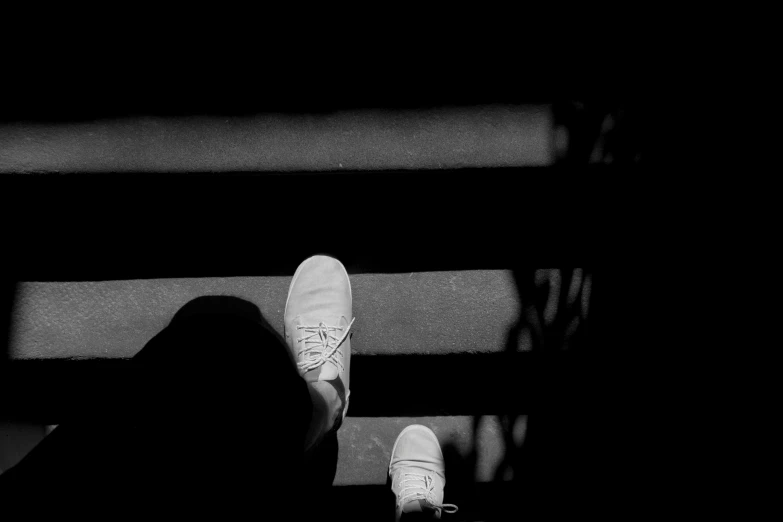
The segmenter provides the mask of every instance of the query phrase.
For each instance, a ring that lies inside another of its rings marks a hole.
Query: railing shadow
[[[584,414],[579,408],[582,403],[574,397],[584,393],[584,373],[592,371],[589,365],[572,364],[548,366],[540,362],[568,353],[588,352],[591,348],[587,328],[592,272],[588,270],[550,270],[516,269],[513,273],[521,305],[519,318],[508,330],[505,356],[517,353],[521,336],[529,336],[531,348],[530,359],[515,361],[518,365],[535,360],[539,368],[553,370],[535,377],[533,373],[517,371],[519,379],[533,378],[536,401],[531,404],[528,397],[526,407],[507,408],[496,417],[504,447],[503,455],[488,482],[479,482],[479,474],[487,472],[479,465],[482,449],[478,445],[479,432],[489,416],[485,414],[473,416],[473,446],[467,454],[462,454],[453,443],[445,442],[443,446],[447,473],[446,501],[460,505],[460,512],[452,520],[506,520],[511,516],[536,517],[578,513],[577,505],[584,486],[575,477],[583,476],[579,463],[585,461],[580,454],[587,446],[578,442],[582,438],[588,438],[578,431],[592,428],[579,422]],[[520,389],[507,391],[513,398],[508,402],[526,402]]]

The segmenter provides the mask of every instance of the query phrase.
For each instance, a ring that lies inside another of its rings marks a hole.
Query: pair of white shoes
[[[302,376],[315,389],[329,383],[334,389],[329,391],[339,399],[331,402],[336,405],[328,429],[336,429],[345,417],[348,408],[350,395],[350,334],[353,323],[351,286],[347,271],[340,261],[331,257],[319,255],[309,258],[300,264],[290,285],[284,316],[286,342]],[[429,428],[421,425],[412,425],[405,428],[398,437],[392,450],[389,471],[396,500],[396,519],[400,520],[404,513],[423,512],[440,519],[441,512],[456,512],[457,506],[443,503],[445,480],[445,468],[443,456],[437,437]],[[309,437],[312,444],[325,434],[320,433]]]

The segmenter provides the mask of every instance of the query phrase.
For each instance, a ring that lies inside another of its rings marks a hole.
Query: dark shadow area
[[[330,489],[329,498],[337,506],[342,506],[339,520],[356,521],[376,520],[383,522],[390,522],[394,520],[394,498],[390,484],[377,485],[336,486]],[[451,479],[452,473],[447,470],[447,481],[445,489],[445,502],[457,504],[460,510],[454,514],[443,514],[441,519],[445,521],[462,522],[474,522],[478,520],[487,520],[487,516],[500,506],[506,505],[514,492],[507,484],[477,483],[470,481],[467,487],[471,492],[471,502],[464,494],[466,488],[456,481]],[[522,500],[513,498],[514,510],[503,513],[503,520],[523,519],[530,513]]]
[[[202,93],[200,99],[193,89],[184,95],[180,92],[173,94],[161,92],[147,99],[131,98],[120,100],[112,105],[102,104],[97,100],[82,100],[71,105],[53,105],[61,103],[56,97],[39,101],[39,106],[20,104],[9,108],[2,116],[0,123],[28,122],[54,124],[137,117],[189,117],[193,116],[248,117],[264,114],[314,115],[356,110],[425,110],[438,107],[470,107],[475,105],[545,103],[551,100],[551,96],[531,89],[524,91],[488,92],[484,91],[460,92],[450,88],[445,88],[439,92],[433,92],[437,87],[433,85],[404,96],[381,92],[357,92],[354,86],[347,86],[343,92],[331,95],[310,90],[306,93],[295,94],[302,87],[295,87],[293,91],[283,92],[284,86],[268,87],[267,97],[259,96],[259,92],[247,92],[243,86],[221,99],[216,99],[217,92]]]
[[[17,387],[13,393],[7,388],[0,385],[0,427],[0,473],[12,467],[43,439],[45,434],[45,426],[40,422],[26,422],[20,421],[27,413],[8,406],[13,403],[13,398],[21,395],[21,389]],[[13,318],[12,313],[15,301],[17,289],[17,282],[3,278],[0,281],[0,337],[0,380],[10,374],[9,362],[11,357],[10,348]],[[17,415],[12,415],[12,411],[16,411]]]
[[[296,496],[289,485],[301,472],[301,450],[311,415],[310,397],[281,338],[266,323],[255,305],[233,296],[205,296],[192,300],[178,311],[171,323],[146,344],[131,361],[123,361],[125,372],[92,371],[100,386],[64,405],[62,423],[17,465],[0,475],[0,494],[13,510],[23,508],[35,497],[45,499],[45,511],[83,510],[91,516],[123,500],[132,499],[127,509],[147,511],[152,506],[185,511],[248,509],[259,489],[287,504]],[[15,381],[1,394],[12,403],[17,403],[19,381]],[[82,383],[65,380],[60,390],[50,389],[49,399]],[[92,495],[88,504],[79,498],[86,486]],[[324,455],[336,462],[336,449]],[[229,494],[236,497],[229,507],[225,504]],[[145,484],[143,491],[135,490],[139,483]]]
[[[393,522],[395,513],[395,499],[391,489],[390,479],[385,485],[365,485],[337,486],[330,488],[328,495],[329,499],[329,505],[339,509],[339,520],[349,522],[358,522],[370,520],[381,522]]]
[[[594,369],[590,361],[576,354],[566,353],[543,356],[528,352],[515,353],[370,356],[356,355],[352,358],[350,417],[411,417],[433,415],[457,415],[521,413],[537,408],[555,407],[570,394],[578,392],[579,374]],[[13,395],[18,388],[29,390],[8,404],[9,410],[49,424],[57,424],[68,409],[80,404],[88,405],[96,390],[104,389],[111,381],[130,379],[135,370],[131,360],[116,359],[46,360],[16,360],[9,363],[0,385],[0,391]],[[390,383],[396,382],[401,374],[410,382],[427,382],[431,388],[425,395],[416,389],[400,389],[391,394],[387,392]],[[455,380],[465,385],[454,386]]]
[[[11,328],[12,314],[15,302],[17,289],[17,281],[4,277],[0,278],[0,368],[2,368],[9,358]]]
[[[256,305],[232,296],[201,296],[180,307],[166,328],[157,334],[134,358],[127,360],[11,360],[0,366],[0,395],[3,399],[2,420],[11,421],[4,428],[0,460],[1,475],[40,442],[41,450],[34,450],[21,465],[25,473],[10,472],[15,481],[36,481],[51,470],[50,466],[66,467],[74,465],[67,452],[81,454],[79,465],[86,469],[84,477],[74,470],[73,478],[92,485],[100,466],[115,465],[102,472],[127,474],[125,481],[144,480],[145,471],[124,469],[126,454],[156,454],[162,465],[176,452],[161,449],[171,445],[191,449],[193,462],[203,461],[204,482],[217,480],[209,471],[212,461],[242,468],[241,461],[223,456],[244,447],[249,459],[253,454],[272,467],[288,466],[287,470],[258,469],[268,477],[287,477],[293,469],[300,480],[297,486],[309,492],[310,507],[324,505],[335,476],[339,451],[336,433],[329,434],[315,452],[301,465],[289,446],[299,437],[303,438],[305,425],[297,420],[310,419],[309,396],[294,369],[294,362],[283,340],[267,322]],[[18,431],[37,423],[40,433],[37,439],[13,437]],[[93,438],[103,433],[107,440],[94,447],[74,439],[86,436]],[[306,411],[293,393],[292,379],[298,384],[308,407]],[[42,441],[44,425],[59,424],[53,435]],[[231,481],[242,480],[242,469],[234,469]],[[287,442],[282,445],[274,443],[282,436]],[[44,487],[42,495],[53,493]],[[238,388],[239,393],[223,392]]]
[[[230,12],[183,25],[178,17],[156,17],[152,24],[143,13],[138,19],[126,12],[108,14],[96,23],[86,23],[82,17],[56,17],[59,23],[40,26],[21,24],[20,34],[8,38],[15,49],[6,62],[8,98],[15,101],[6,108],[4,118],[65,121],[144,114],[180,116],[194,114],[239,115],[269,110],[314,113],[347,108],[380,107],[424,107],[432,105],[550,100],[556,96],[584,91],[584,84],[605,84],[611,75],[628,74],[625,68],[611,62],[617,45],[602,47],[592,33],[575,44],[560,42],[564,27],[553,28],[549,34],[531,37],[527,23],[521,35],[517,22],[504,22],[508,12],[494,12],[487,18],[453,21],[441,11],[410,21],[397,19],[384,9],[349,24],[346,13],[328,16],[318,12],[309,22],[289,13],[265,12],[260,15]],[[37,29],[35,49],[22,45],[33,29]],[[249,26],[244,28],[237,18],[248,18]],[[616,27],[605,30],[616,39]],[[586,64],[571,63],[584,57]]]
[[[176,355],[151,359],[155,351],[142,348],[133,359],[14,359],[4,361],[0,368],[0,397],[10,398],[3,401],[3,414],[8,418],[44,424],[58,424],[69,418],[87,419],[91,412],[111,410],[114,398],[109,392],[143,379],[148,361],[171,373],[172,383],[177,381],[177,365],[188,365],[192,356],[185,348]],[[256,305],[245,300],[229,296],[203,296],[192,300],[177,311],[169,325],[179,325],[186,322],[213,321],[217,318],[238,319],[260,325],[281,349],[277,350],[289,365],[294,364],[282,338],[268,323]],[[231,360],[227,360],[219,348],[215,348],[213,368],[209,364],[198,366],[206,383],[218,379]],[[161,337],[165,329],[148,342],[148,346],[154,343],[156,338]]]
[[[303,487],[323,501],[327,503],[329,488],[333,483],[336,475],[339,450],[339,443],[337,437],[337,432],[335,431],[326,436],[318,446],[313,451],[311,456],[306,457],[303,470]]]
[[[0,215],[7,222],[8,272],[21,280],[83,280],[256,275],[290,275],[301,260],[316,252],[328,252],[342,260],[351,273],[507,268],[526,263],[537,266],[582,265],[611,259],[629,235],[639,238],[646,232],[633,219],[643,209],[633,193],[620,198],[611,191],[625,189],[612,178],[612,166],[597,165],[586,171],[557,168],[464,169],[428,172],[198,175],[12,175],[0,177],[0,187],[9,198]],[[326,223],[318,211],[292,211],[302,201],[322,202],[330,219]],[[307,241],[284,241],[298,231],[308,231]],[[342,239],[335,241],[333,231]]]
[[[457,513],[453,514],[448,518],[456,521],[467,520],[479,520],[486,515],[486,506],[490,506],[492,501],[499,500],[491,498],[491,493],[498,493],[497,487],[490,492],[484,484],[477,482],[475,477],[477,457],[476,446],[466,455],[461,454],[454,444],[447,441],[441,444],[445,462],[446,484],[444,490],[444,502],[457,505],[459,509]],[[475,436],[475,428],[472,435]]]
[[[505,358],[504,370],[486,368],[498,384],[510,380],[514,386],[496,388],[504,398],[495,404],[490,397],[482,398],[483,409],[475,411],[472,432],[474,445],[466,455],[448,441],[443,442],[447,481],[445,501],[459,505],[460,510],[452,520],[507,520],[511,517],[540,519],[583,514],[588,511],[588,504],[599,502],[606,469],[591,466],[602,460],[608,468],[612,466],[605,439],[612,436],[604,431],[610,428],[595,412],[602,410],[597,391],[606,375],[599,348],[587,333],[589,301],[594,273],[591,269],[540,270],[521,268],[514,270],[514,277],[522,306],[518,321],[508,331],[506,352],[495,355]],[[479,459],[485,458],[487,448],[478,447],[478,434],[484,421],[495,417],[501,430],[503,454],[490,482],[478,483]],[[524,353],[516,353],[521,335],[530,335],[532,351]]]
[[[625,95],[622,99],[595,98],[590,100],[573,100],[553,104],[554,130],[564,132],[561,139],[567,136],[567,145],[558,148],[558,164],[579,168],[594,164],[610,164],[622,167],[631,167],[650,160],[653,151],[649,150],[651,129],[645,126],[645,120],[648,120],[650,107],[645,106],[640,99]]]
[[[505,450],[503,458],[495,473],[494,482],[510,481],[509,487],[517,493],[506,501],[506,510],[496,506],[492,518],[501,521],[512,507],[511,498],[521,499],[532,514],[556,518],[584,513],[582,493],[591,488],[591,483],[581,480],[583,451],[590,447],[584,443],[596,434],[585,408],[598,408],[588,398],[592,392],[592,380],[601,378],[602,371],[595,357],[594,346],[588,345],[592,340],[581,333],[586,329],[589,294],[593,270],[574,269],[530,270],[514,270],[514,277],[522,305],[519,320],[508,332],[507,353],[515,350],[520,334],[529,333],[532,341],[532,351],[545,357],[562,352],[587,354],[583,359],[592,363],[578,365],[570,375],[560,375],[564,382],[557,388],[545,388],[541,390],[550,400],[545,407],[531,408],[522,420],[518,414],[507,412],[499,416]],[[515,426],[523,422],[524,432],[515,434]],[[581,299],[583,291],[588,294],[586,300]]]
[[[301,45],[302,34],[265,45],[256,40],[246,45],[255,52],[239,61],[237,48],[226,49],[224,55],[216,54],[220,37],[210,38],[209,48],[200,52],[189,47],[163,53],[155,49],[139,60],[120,51],[98,64],[78,52],[80,59],[56,64],[40,55],[30,58],[28,63],[7,63],[8,76],[15,79],[6,86],[15,103],[6,105],[1,116],[3,121],[70,122],[139,116],[176,117],[197,115],[244,116],[261,113],[314,114],[365,108],[414,109],[448,105],[461,106],[491,103],[530,103],[551,101],[557,82],[543,74],[521,78],[515,66],[491,67],[487,56],[468,65],[463,58],[452,57],[452,67],[446,67],[446,55],[438,54],[439,67],[432,69],[431,57],[424,58],[416,52],[402,50],[400,37],[395,39],[393,56],[360,58],[354,55],[362,45],[355,42],[347,49],[333,49],[334,57],[323,50],[332,38],[310,44],[317,48],[293,54],[283,48],[290,44]],[[482,79],[480,83],[465,82],[466,73]],[[54,89],[51,78],[66,75],[69,81],[59,81]],[[394,72],[395,63],[402,58],[398,71]],[[312,61],[313,51],[322,58]],[[130,53],[137,54],[135,40]]]

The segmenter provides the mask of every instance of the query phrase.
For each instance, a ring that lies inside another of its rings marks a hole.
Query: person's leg
[[[295,479],[300,471],[304,436],[313,415],[310,395],[280,337],[264,322],[255,306],[235,298],[217,297],[196,299],[184,307],[171,322],[134,357],[131,377],[111,390],[96,390],[96,403],[90,409],[90,416],[73,422],[64,422],[17,466],[0,476],[0,495],[31,512],[71,513],[113,516],[130,510],[203,514],[213,511],[222,515],[235,511],[258,517],[269,502],[289,502],[296,497]]]

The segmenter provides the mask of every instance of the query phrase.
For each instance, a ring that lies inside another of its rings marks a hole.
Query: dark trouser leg
[[[134,357],[131,377],[110,390],[96,390],[96,400],[86,416],[62,424],[17,466],[0,477],[0,497],[31,514],[47,512],[114,516],[131,512],[228,515],[233,511],[258,518],[270,503],[292,502],[303,495],[298,489],[304,436],[312,415],[312,404],[304,381],[300,378],[280,337],[264,324],[257,307],[235,298],[200,298],[184,306],[175,319]]]

